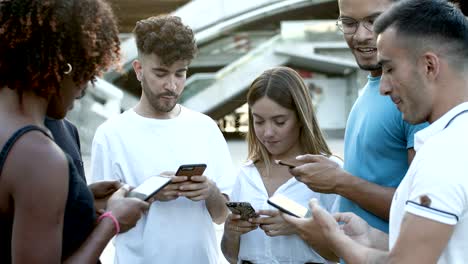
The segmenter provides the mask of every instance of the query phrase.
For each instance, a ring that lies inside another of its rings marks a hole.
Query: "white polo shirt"
[[[389,244],[390,250],[394,246],[399,234],[400,227],[405,213],[409,213],[438,222],[454,226],[454,231],[438,262],[440,264],[464,263],[468,258],[468,120],[468,112],[458,115],[460,113],[468,109],[468,101],[452,109],[425,129],[415,134],[415,149],[417,153],[406,175],[395,192],[390,213],[390,223]],[[420,198],[423,194],[432,201],[429,207],[420,205]]]
[[[328,263],[302,240],[298,235],[268,237],[262,229],[258,228],[241,236],[238,260],[248,260],[256,264],[286,263],[291,264],[303,264],[307,262],[311,262]],[[255,210],[278,210],[267,203],[269,196],[259,173],[252,161],[248,161],[240,170],[230,198],[231,201],[250,202]],[[304,184],[298,181],[293,177],[277,189],[273,195],[277,194],[281,194],[308,208],[308,203],[311,198],[317,198],[322,206],[329,211],[337,211],[338,207],[336,194],[323,194],[317,193],[311,190]],[[332,156],[332,159],[338,163],[343,163]]]

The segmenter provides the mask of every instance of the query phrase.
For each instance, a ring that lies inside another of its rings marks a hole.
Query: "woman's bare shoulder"
[[[32,131],[22,136],[14,145],[8,155],[2,174],[5,178],[4,180],[12,185],[12,191],[17,191],[34,188],[41,188],[45,191],[49,190],[51,191],[68,183],[68,165],[66,157],[62,150],[49,138],[39,131]]]

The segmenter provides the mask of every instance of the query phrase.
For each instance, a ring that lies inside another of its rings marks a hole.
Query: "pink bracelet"
[[[116,232],[116,234],[120,233],[120,225],[117,219],[113,215],[111,211],[108,211],[99,216],[98,221],[99,223],[103,218],[108,217],[113,221]]]

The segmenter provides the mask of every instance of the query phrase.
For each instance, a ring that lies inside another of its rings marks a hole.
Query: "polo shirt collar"
[[[450,110],[441,117],[424,129],[416,133],[415,136],[414,148],[416,152],[422,147],[427,140],[441,132],[445,128],[452,118],[458,114],[463,111],[468,110],[468,102],[465,102],[458,105]]]

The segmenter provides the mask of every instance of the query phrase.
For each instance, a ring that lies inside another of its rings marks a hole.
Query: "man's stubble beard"
[[[145,79],[141,83],[141,84],[143,91],[145,94],[149,104],[156,112],[160,112],[167,113],[171,112],[177,104],[179,100],[179,96],[178,96],[174,93],[169,94],[169,93],[158,94],[154,94],[147,86],[145,83]],[[164,96],[168,96],[166,95],[176,96],[176,98],[173,104],[168,104],[166,105],[159,102],[161,102],[160,97]]]

